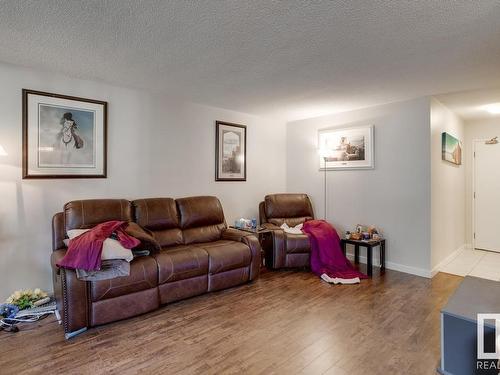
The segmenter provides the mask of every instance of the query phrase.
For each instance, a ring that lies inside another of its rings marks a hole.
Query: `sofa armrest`
[[[270,230],[283,230],[280,227],[274,224],[266,222],[261,224],[261,227]]]
[[[282,229],[278,228],[279,229],[272,230],[273,252],[271,268],[275,269],[285,267],[286,263],[285,242],[285,233]]]
[[[254,236],[254,234],[253,233],[240,230],[233,228],[226,228],[222,233],[222,239],[225,240],[230,240],[234,241],[241,242],[244,237],[250,236]]]
[[[66,253],[66,249],[59,249],[52,252],[51,259],[51,263],[53,275],[53,279],[54,295],[57,303],[57,307],[62,319],[65,332],[67,338],[71,337],[73,333],[85,330],[89,325],[88,313],[89,309],[89,296],[86,282],[78,279],[74,270],[58,267],[56,264],[62,260]]]
[[[261,260],[261,254],[262,250],[258,238],[253,235],[242,237],[242,242],[246,244],[250,249],[252,256],[250,271],[249,280],[253,280],[257,278],[260,274]]]
[[[222,239],[227,240],[242,242],[248,246],[251,252],[252,258],[250,267],[250,271],[249,280],[253,280],[257,278],[260,273],[261,259],[261,253],[262,249],[258,239],[254,233],[247,232],[232,228],[227,228],[222,234]]]

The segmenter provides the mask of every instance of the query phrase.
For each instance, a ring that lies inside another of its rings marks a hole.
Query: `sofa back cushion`
[[[150,198],[135,200],[132,203],[134,207],[134,217],[137,224],[153,232],[155,240],[163,247],[178,245],[183,243],[182,231],[179,227],[179,217],[175,200],[171,198]]]
[[[79,200],[66,203],[64,207],[64,216],[65,230],[67,231],[71,229],[84,229],[91,228],[100,223],[114,220],[127,221],[132,221],[132,208],[131,204],[128,200],[120,199],[93,199],[89,200]]]
[[[275,194],[271,195],[266,195],[264,202],[264,209],[267,222],[280,226],[284,223],[293,226],[314,218],[312,207],[309,197],[305,194]]]
[[[226,227],[223,210],[219,200],[215,197],[209,196],[200,196],[196,197],[181,198],[176,200],[178,210],[180,218],[180,228],[182,229],[184,242],[186,244],[204,242],[215,241],[220,239],[223,231]]]

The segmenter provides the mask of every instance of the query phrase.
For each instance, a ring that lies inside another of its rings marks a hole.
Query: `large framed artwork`
[[[318,147],[320,151],[320,155],[319,160],[320,170],[370,169],[374,169],[374,126],[370,125],[363,127],[353,127],[338,129],[326,129],[318,131]]]
[[[246,126],[242,125],[219,121],[216,121],[216,172],[215,181],[246,181]]]
[[[23,179],[46,178],[106,178],[107,148],[107,102],[24,89],[23,90]]]
[[[450,133],[442,132],[442,160],[458,165],[462,165],[462,142],[458,139],[449,134]]]

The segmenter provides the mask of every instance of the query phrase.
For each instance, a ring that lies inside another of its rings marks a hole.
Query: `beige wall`
[[[287,125],[287,187],[289,192],[303,192],[312,196],[316,217],[323,218],[324,213],[323,204],[324,173],[318,170],[317,138],[319,129],[369,125],[374,125],[375,150],[375,168],[371,170],[327,171],[328,192],[328,219],[340,231],[351,229],[358,223],[378,225],[387,238],[387,267],[394,269],[423,276],[430,277],[430,207],[431,203],[430,188],[430,98],[420,98],[414,100],[373,107],[355,111],[292,122]]]
[[[466,164],[466,232],[466,240],[469,245],[472,246],[473,218],[473,203],[472,199],[473,195],[473,152],[473,144],[474,140],[481,140],[490,139],[496,136],[500,136],[500,118],[488,118],[479,120],[466,122],[465,127],[465,136],[466,152],[465,156]]]
[[[465,136],[464,122],[458,116],[434,98],[431,101],[431,220],[431,234],[432,238],[431,265],[434,270],[465,245],[465,173],[467,161],[464,157],[460,166],[442,160],[441,136],[443,132],[447,132],[462,141],[465,150],[469,146],[464,142]]]
[[[140,91],[69,78],[65,76],[0,64],[0,142],[10,155],[0,158],[0,194],[2,201],[0,205],[0,301],[15,289],[40,287],[51,291],[51,274],[49,264],[51,248],[51,216],[61,210],[65,202],[76,199],[118,197],[131,199],[141,197],[161,196],[174,197],[208,194],[217,196],[221,199],[228,223],[239,217],[258,217],[258,203],[266,193],[285,191],[285,123],[218,108],[179,102]],[[26,88],[109,101],[108,133],[108,179],[80,180],[21,180],[21,91]],[[224,120],[248,125],[247,153],[248,169],[247,182],[214,182],[215,148],[215,120]]]

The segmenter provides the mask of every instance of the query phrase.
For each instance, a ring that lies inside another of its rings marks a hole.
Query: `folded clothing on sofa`
[[[159,245],[155,240],[151,232],[142,228],[135,223],[119,221],[109,221],[97,225],[90,229],[76,229],[68,230],[67,234],[70,239],[64,242],[68,247],[68,251],[58,266],[89,271],[96,271],[100,269],[102,260],[115,260],[119,259],[130,262],[134,257],[148,255],[149,251],[161,249]],[[134,248],[135,254],[130,250]]]
[[[74,238],[69,242],[68,249],[63,259],[59,261],[58,266],[73,269],[82,269],[88,271],[94,271],[101,269],[101,255],[104,241],[114,234],[121,245],[128,249],[134,248],[140,244],[139,240],[125,233],[124,228],[128,223],[124,221],[108,221],[97,225],[84,233]]]
[[[64,241],[69,250],[59,265],[76,270],[77,278],[84,281],[95,281],[112,279],[118,277],[130,275],[130,261],[137,257],[150,255],[150,250],[157,250],[159,246],[150,232],[140,227],[135,223],[128,223],[115,221],[102,223],[91,229],[74,229],[66,231],[69,238]],[[100,260],[97,257],[100,249]],[[107,238],[103,237],[107,234]]]
[[[117,259],[115,260],[106,260],[102,261],[101,265],[101,269],[97,271],[86,271],[82,269],[76,269],[77,278],[83,281],[96,281],[112,279],[117,277],[130,276],[130,265],[128,261]]]
[[[101,258],[102,261],[107,260],[115,260],[119,259],[127,261],[131,261],[134,257],[132,251],[124,247],[117,239],[109,237],[105,239],[102,245]],[[69,239],[65,240],[66,247],[70,245],[71,240],[79,236],[84,233],[88,232],[91,229],[75,229],[69,230],[67,232]]]

